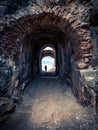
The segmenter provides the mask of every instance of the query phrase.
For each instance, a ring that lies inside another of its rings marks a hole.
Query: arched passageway
[[[38,75],[41,74],[42,69],[42,65],[41,63],[44,57],[46,56],[50,56],[56,60],[54,60],[55,64],[55,73],[53,73],[59,76],[59,77],[63,79],[70,84],[71,84],[71,72],[72,68],[71,63],[71,56],[73,52],[72,51],[72,46],[70,46],[71,43],[69,41],[65,33],[57,27],[55,27],[51,25],[44,25],[46,26],[42,26],[30,34],[26,36],[23,42],[21,57],[20,67],[21,66],[26,65],[24,66],[26,70],[27,68],[27,72],[29,72],[29,76],[31,79],[32,79]],[[53,48],[53,50],[49,50],[45,49],[45,47],[49,47],[49,46]],[[31,77],[30,77],[30,73],[31,73]]]
[[[86,106],[90,105],[97,108],[98,104],[97,97],[97,92],[96,88],[88,85],[85,81],[86,78],[89,82],[88,75],[90,71],[94,72],[92,67],[93,51],[93,46],[91,41],[90,30],[88,27],[89,21],[89,14],[88,17],[80,12],[80,9],[77,8],[77,2],[76,4],[72,4],[75,9],[79,11],[78,15],[74,15],[76,14],[71,12],[74,12],[74,8],[70,11],[71,6],[62,9],[58,6],[56,6],[52,9],[48,8],[43,8],[35,5],[31,8],[32,10],[30,15],[27,11],[25,15],[22,12],[20,17],[17,12],[17,19],[14,24],[13,21],[6,21],[9,23],[0,34],[2,46],[0,53],[2,54],[1,60],[5,62],[1,64],[2,68],[2,75],[3,84],[1,84],[0,94],[0,96],[6,96],[12,99],[13,104],[17,102],[21,98],[21,94],[27,87],[29,90],[29,85],[31,82],[33,94],[39,93],[41,91],[40,95],[44,95],[44,91],[40,90],[45,87],[45,88],[49,87],[49,92],[45,93],[50,95],[48,96],[51,97],[50,88],[54,91],[53,95],[57,94],[59,90],[54,87],[55,77],[51,77],[48,83],[48,76],[44,74],[45,78],[42,83],[42,79],[36,80],[36,84],[40,87],[38,92],[31,81],[37,78],[40,74],[42,77],[42,69],[41,62],[46,56],[50,56],[55,59],[55,70],[57,87],[60,81],[62,87],[61,94],[61,98],[64,90],[66,91],[65,95],[67,95],[68,90],[70,85],[70,87],[77,99],[82,105]],[[54,109],[51,114],[53,123],[55,124],[58,122],[53,121],[56,117],[54,119]],[[35,98],[33,101],[38,100],[32,105],[35,105],[40,98],[40,97],[37,98],[35,94]],[[86,126],[82,126],[82,128],[89,129],[90,125]],[[76,103],[76,100],[73,100],[75,106],[75,104],[81,108],[79,104]],[[86,7],[80,4],[80,7],[86,10]],[[81,123],[78,121],[78,128],[81,128]],[[32,103],[32,96],[28,97],[27,97]],[[66,106],[66,102],[64,106],[58,107],[61,109]],[[81,21],[85,18],[86,24]],[[75,115],[76,121],[80,118]],[[67,85],[63,89],[63,83]],[[49,51],[49,46],[53,48]],[[62,100],[65,99],[64,94]],[[63,113],[63,109],[59,112]],[[85,123],[89,123],[90,119]],[[93,126],[97,123],[93,123],[92,128]],[[62,101],[58,103],[60,103],[63,105]],[[68,115],[69,120],[70,119],[70,115]],[[48,99],[46,95],[45,99]],[[54,97],[50,100],[54,100]],[[57,95],[56,98],[60,98]],[[30,113],[32,112],[30,108]],[[90,108],[90,113],[92,110]],[[67,96],[70,97],[70,94]],[[24,104],[23,109],[25,108]],[[33,113],[36,110],[34,109]],[[29,115],[26,113],[28,117]],[[94,122],[96,120],[91,121]],[[87,71],[86,73],[85,68]],[[48,46],[48,51],[47,49]],[[27,117],[26,120],[27,122]]]

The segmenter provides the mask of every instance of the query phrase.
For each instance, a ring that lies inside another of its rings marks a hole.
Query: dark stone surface
[[[29,0],[1,0],[0,3],[0,16],[2,16],[6,14],[9,14],[14,13],[19,9],[28,5]]]
[[[12,102],[14,101],[8,98],[0,98],[0,123],[7,118],[8,118],[8,115],[9,117],[11,113],[14,112],[15,108],[15,104]]]
[[[13,71],[12,73],[12,66],[9,66],[8,61],[9,60],[3,57],[1,57],[0,62],[0,78],[1,76],[0,81],[0,96],[3,96],[8,90],[11,84],[10,84]]]

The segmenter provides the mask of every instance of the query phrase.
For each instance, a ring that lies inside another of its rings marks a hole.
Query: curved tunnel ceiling
[[[33,39],[31,40],[32,44],[35,43],[37,47],[38,45],[41,49],[42,47],[42,46],[50,44],[51,45],[55,45],[59,42],[57,41],[61,41],[65,39],[67,40],[66,35],[65,36],[64,32],[62,32],[59,28],[51,26],[46,26],[46,25],[43,27],[39,27],[39,29],[34,32],[33,32],[29,35],[26,37],[30,37],[28,38]]]
[[[56,54],[55,51],[51,50],[46,50],[42,51],[41,59],[42,58],[46,56],[49,56],[53,58],[55,58]]]
[[[65,35],[66,33],[68,38],[72,43],[72,47],[74,43],[74,52],[78,52],[75,54],[76,59],[80,58],[83,56],[82,52],[87,53],[88,50],[92,49],[90,43],[91,45],[91,40],[90,33],[88,30],[82,31],[82,28],[78,27],[78,25],[74,25],[74,23],[80,24],[77,21],[73,23],[69,23],[69,21],[73,20],[68,17],[69,16],[64,17],[63,15],[59,16],[59,14],[56,14],[48,13],[45,12],[41,14],[37,14],[36,16],[32,17],[32,15],[20,18],[15,24],[11,25],[8,25],[10,26],[6,28],[6,35],[3,36],[4,40],[6,37],[6,42],[8,39],[8,43],[10,44],[5,43],[3,47],[2,47],[4,51],[4,54],[9,56],[10,54],[10,57],[15,57],[18,55],[19,55],[20,48],[22,45],[22,41],[24,41],[27,39],[29,39],[34,43],[38,46],[40,47],[46,44],[51,44],[49,43],[56,45],[57,42],[65,40]],[[87,34],[88,48],[85,42],[86,39],[83,36],[84,33]],[[7,45],[11,45],[10,47]],[[86,48],[84,51],[84,48],[85,47]],[[1,52],[3,53],[2,49]],[[19,42],[16,41],[18,40]],[[71,18],[73,18],[72,16]],[[18,43],[18,47],[17,45]],[[6,44],[6,48],[5,46]],[[38,45],[39,44],[41,45]]]

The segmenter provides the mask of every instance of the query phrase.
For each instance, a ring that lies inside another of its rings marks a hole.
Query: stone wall
[[[28,5],[29,3],[30,5],[30,0],[1,0],[0,3],[0,16],[3,16],[7,14],[12,14],[16,12],[17,10],[22,8]]]

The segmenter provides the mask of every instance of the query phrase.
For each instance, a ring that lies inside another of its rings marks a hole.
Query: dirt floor
[[[57,77],[41,77],[37,79],[35,79],[25,91],[23,97],[23,101],[21,105],[17,107],[16,111],[15,112],[7,122],[2,126],[1,126],[0,130],[98,130],[98,118],[94,109],[89,106],[90,107],[84,107],[79,104],[74,96],[71,91],[70,87],[68,86],[62,81]]]

